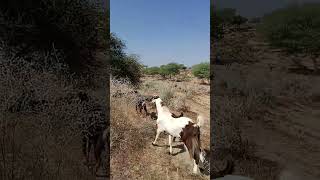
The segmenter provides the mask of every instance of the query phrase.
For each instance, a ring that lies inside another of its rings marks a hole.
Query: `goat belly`
[[[165,129],[169,134],[175,137],[177,137],[181,138],[180,135],[180,134],[185,126],[190,122],[188,121],[178,121],[174,123],[173,124],[171,120],[171,124],[164,124],[166,128]]]

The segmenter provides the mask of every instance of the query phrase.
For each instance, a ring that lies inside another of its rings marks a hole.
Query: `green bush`
[[[236,10],[232,8],[228,8],[218,9],[212,5],[211,8],[211,16],[210,20],[211,26],[211,37],[214,39],[219,40],[223,38],[225,33],[225,30],[227,26],[237,25],[238,27],[242,24],[248,21],[248,19],[239,15],[236,14]]]
[[[171,77],[178,74],[180,69],[181,69],[181,66],[179,64],[175,63],[170,63],[166,65],[161,65],[160,68],[159,72],[161,76],[162,75],[164,77],[170,76],[168,77],[172,78]]]
[[[123,40],[122,40],[113,33],[111,33],[110,36],[110,45],[111,67],[111,74],[114,78],[119,79],[126,79],[130,81],[133,85],[139,85],[141,76],[142,76],[144,66],[139,62],[139,57],[136,55],[130,55],[126,54],[124,50],[125,50],[126,46]]]
[[[258,29],[259,32],[263,34],[270,43],[271,47],[279,48],[283,49],[287,54],[296,55],[303,53],[313,58],[314,65],[316,71],[318,68],[317,63],[317,59],[319,55],[320,49],[320,6],[319,2],[314,4],[307,4],[290,6],[273,12],[264,16],[262,20],[262,23]],[[297,65],[301,65],[300,62],[293,59]]]
[[[209,79],[210,77],[210,63],[208,62],[203,62],[205,63],[201,63],[193,66],[192,69],[192,74],[196,77],[200,78],[201,79],[206,78],[204,79]]]
[[[179,65],[179,69],[183,69],[184,70],[188,68],[183,64],[179,64],[178,67]]]
[[[153,67],[147,67],[144,69],[144,73],[148,75],[154,75],[159,74],[160,68],[155,66]]]
[[[144,68],[143,72],[148,75],[154,75],[159,74],[165,77],[169,76],[170,77],[179,73],[181,71],[179,70],[184,70],[188,68],[183,64],[171,63],[168,64],[164,65],[162,65],[159,67],[155,66],[151,67],[144,67]]]

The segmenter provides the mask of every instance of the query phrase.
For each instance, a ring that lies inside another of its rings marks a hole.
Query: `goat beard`
[[[197,165],[198,163],[199,165],[200,157],[200,144],[197,138],[194,137],[192,138],[191,139],[186,141],[186,145],[188,149],[190,157],[191,158],[195,160]]]

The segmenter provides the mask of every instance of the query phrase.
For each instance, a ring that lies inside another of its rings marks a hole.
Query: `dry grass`
[[[88,92],[92,99],[87,103],[82,103],[74,97],[79,90],[77,87],[77,79],[73,79],[72,75],[62,75],[66,69],[58,63],[54,62],[47,66],[40,65],[26,61],[23,59],[14,59],[10,57],[2,55],[0,63],[0,101],[2,102],[0,106],[0,135],[1,139],[0,144],[0,179],[95,179],[82,163],[81,140],[81,126],[85,126],[87,117],[91,115],[90,106],[95,103],[104,106],[99,98],[95,98],[93,93]],[[36,56],[44,62],[54,61],[53,56],[41,56],[41,54]]]
[[[256,179],[275,179],[279,173],[279,164],[262,158],[258,158],[255,152],[257,148],[253,142],[250,142],[243,136],[247,134],[245,131],[247,125],[254,126],[255,123],[264,121],[264,116],[273,108],[277,107],[280,98],[285,97],[291,101],[293,100],[302,103],[309,103],[319,86],[312,82],[320,80],[315,77],[311,77],[293,74],[288,74],[282,70],[276,69],[272,71],[266,70],[258,66],[252,65],[248,66],[236,64],[232,64],[231,66],[227,67],[216,66],[213,70],[215,87],[213,91],[213,100],[218,103],[213,103],[214,124],[213,129],[214,140],[212,148],[216,154],[222,151],[230,152],[232,156],[237,162],[238,169],[236,173],[253,177]]]
[[[156,130],[155,122],[149,118],[142,118],[136,114],[134,101],[135,97],[131,92],[135,87],[131,86],[127,81],[112,80],[110,85],[111,89],[111,178],[118,179],[128,178],[133,179],[166,179],[170,178],[181,179],[207,179],[198,175],[194,177],[187,173],[188,169],[182,168],[177,165],[178,157],[173,157],[166,154],[165,147],[154,147],[150,145],[154,138]],[[186,103],[187,98],[191,97],[190,92],[191,90],[181,88],[181,89],[172,82],[168,81],[150,80],[152,81],[144,80],[143,83],[139,89],[139,92],[145,95],[160,94],[160,96],[173,110],[177,110],[180,105],[184,105],[189,108]],[[151,103],[148,107],[149,112],[156,110],[150,107]],[[118,94],[120,91],[123,96],[116,96],[113,94]],[[163,145],[162,139],[164,138],[159,138],[159,143]]]
[[[135,115],[134,102],[134,96],[131,92],[133,87],[126,81],[120,81],[112,80],[110,85],[111,93],[110,91],[111,99],[111,133],[110,131],[111,143],[110,145],[111,149],[111,179],[133,178],[137,178],[132,172],[135,168],[138,161],[139,155],[135,155],[135,152],[139,152],[145,145],[146,141],[142,141],[142,139],[145,139],[145,134],[153,134],[153,130],[144,126],[146,125],[140,121]],[[120,97],[112,97],[116,92],[120,92],[125,93]]]

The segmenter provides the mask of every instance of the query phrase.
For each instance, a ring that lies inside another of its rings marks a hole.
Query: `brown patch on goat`
[[[200,127],[191,122],[188,122],[190,123],[186,125],[185,128],[183,128],[181,133],[180,134],[181,140],[183,141],[187,148],[189,152],[190,157],[196,161],[196,164],[199,164],[200,158],[200,146],[201,148],[200,139]]]

